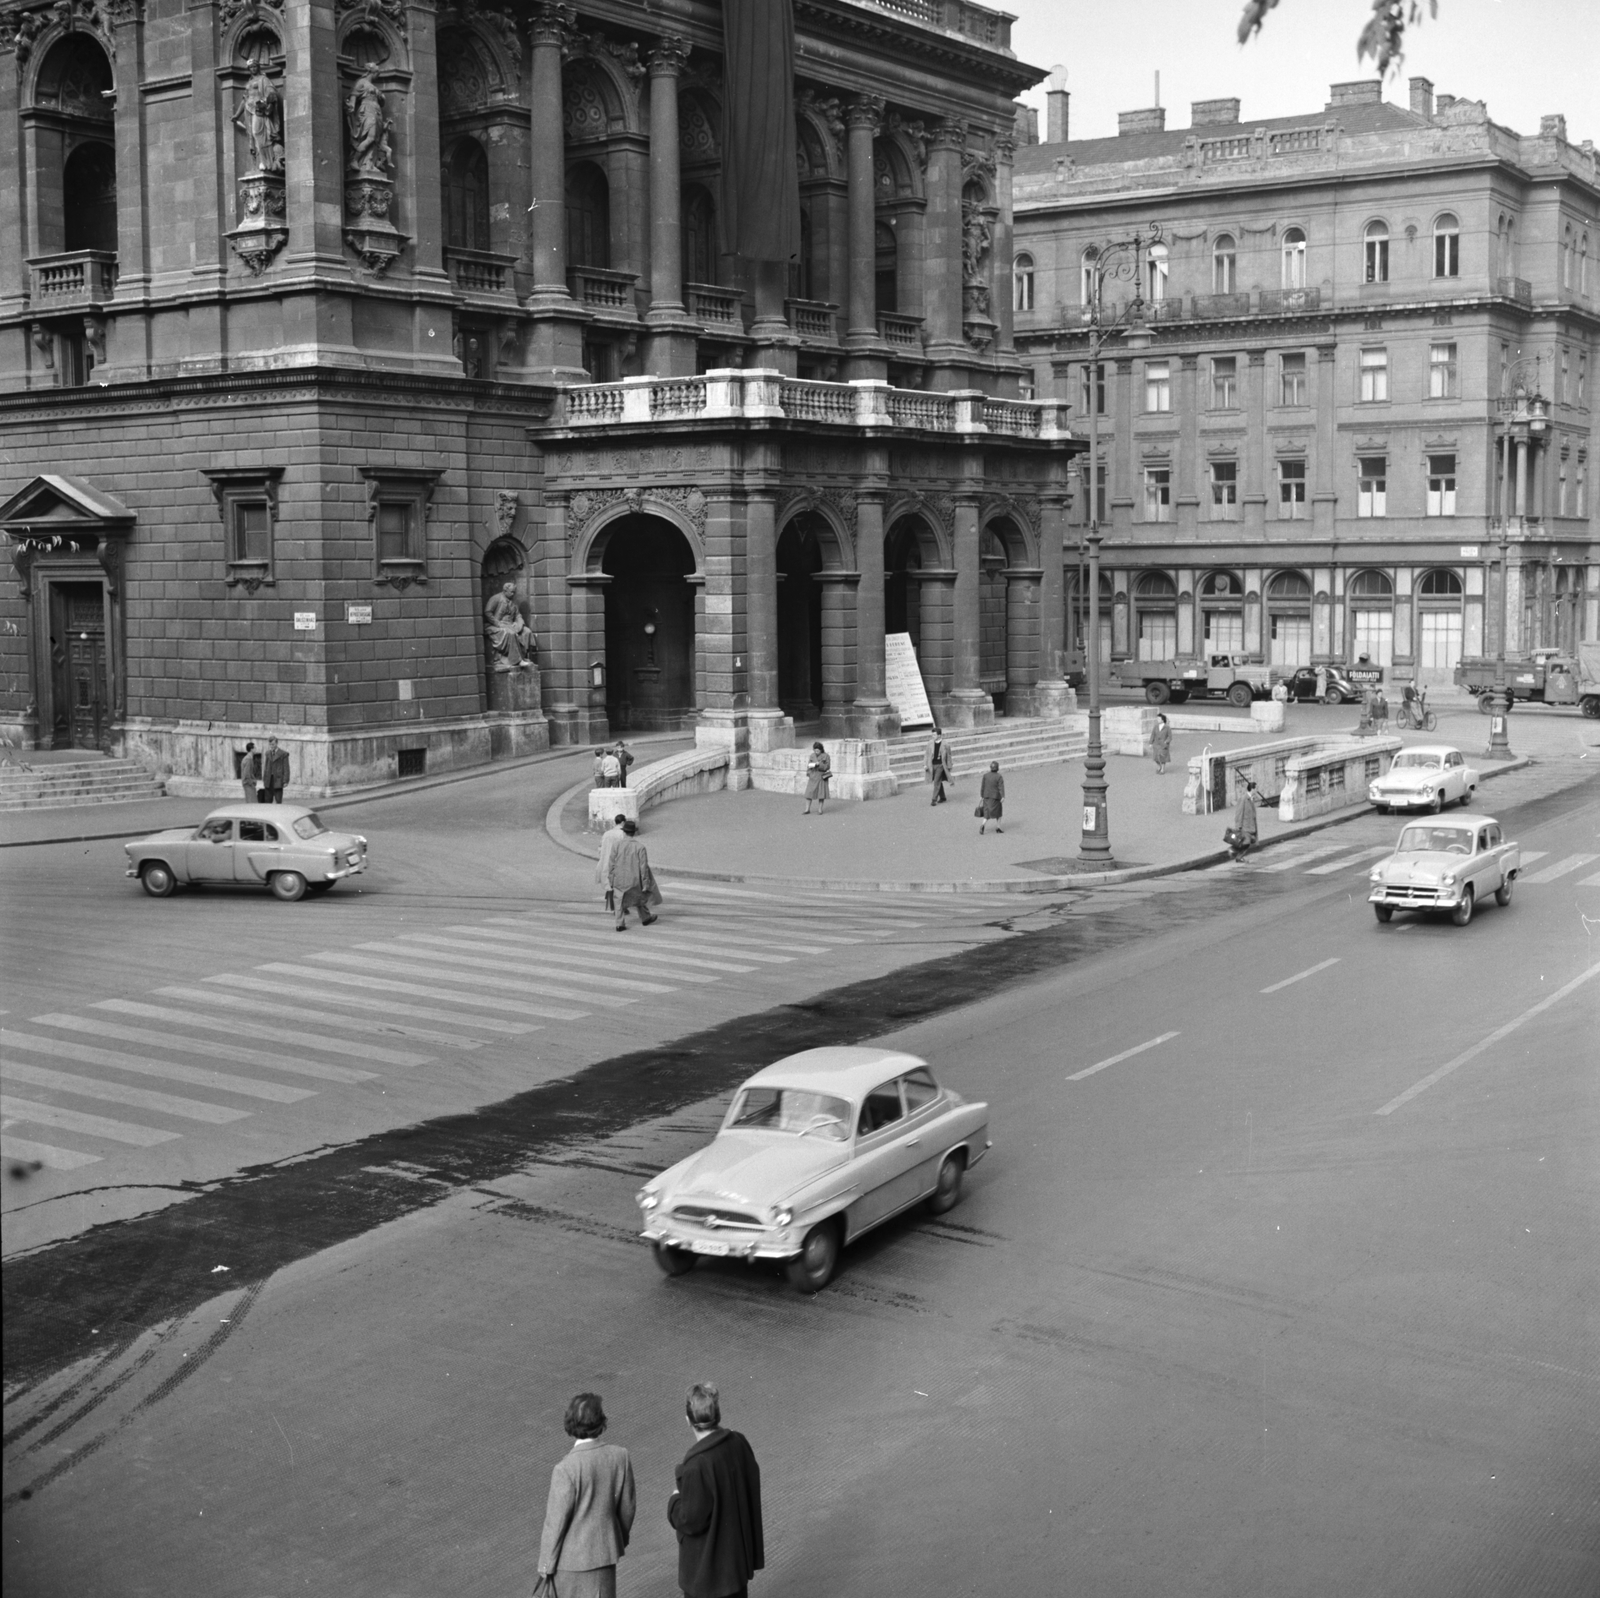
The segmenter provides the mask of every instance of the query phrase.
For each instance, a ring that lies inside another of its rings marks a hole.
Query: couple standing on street
[[[744,1436],[722,1428],[718,1388],[699,1382],[689,1389],[684,1412],[695,1441],[676,1470],[676,1486],[666,1510],[679,1542],[678,1583],[686,1598],[744,1598],[751,1576],[764,1565],[759,1466]],[[624,1447],[599,1442],[607,1424],[599,1394],[581,1393],[569,1403],[564,1425],[574,1444],[552,1473],[537,1570],[536,1598],[616,1598],[616,1566],[628,1544],[637,1504],[630,1456]]]
[[[264,755],[258,752],[253,741],[247,741],[240,763],[239,776],[246,803],[281,803],[289,778],[289,759],[287,751],[280,748],[276,737],[269,737]]]

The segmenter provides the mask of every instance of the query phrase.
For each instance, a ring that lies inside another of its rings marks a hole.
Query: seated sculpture
[[[494,661],[494,670],[507,672],[518,669],[530,669],[537,654],[537,644],[533,632],[522,616],[516,597],[515,583],[507,581],[498,592],[492,595],[485,609],[487,624],[485,632]]]

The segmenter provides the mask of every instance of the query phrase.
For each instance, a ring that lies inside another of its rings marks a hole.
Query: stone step
[[[1073,721],[1020,719],[983,728],[953,731],[946,735],[957,775],[971,775],[993,761],[999,761],[1002,769],[1060,762],[1084,754],[1087,744],[1086,733]],[[920,734],[901,738],[889,743],[890,768],[901,785],[923,781],[923,769],[931,734]]]
[[[0,768],[0,811],[67,807],[164,797],[164,784],[135,761],[118,759],[90,759],[81,761],[55,762],[26,769],[19,764]]]

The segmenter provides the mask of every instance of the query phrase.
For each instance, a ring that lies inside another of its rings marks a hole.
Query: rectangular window
[[[1360,400],[1367,403],[1388,401],[1388,369],[1387,350],[1383,348],[1363,348],[1360,353]]]
[[[231,558],[235,563],[266,564],[270,561],[270,520],[267,500],[250,500],[242,498],[234,501],[234,544]]]
[[[1243,652],[1243,614],[1239,611],[1208,611],[1204,614],[1204,633],[1208,653],[1220,653],[1235,654]]]
[[[1088,527],[1090,519],[1088,499],[1088,490],[1092,476],[1095,496],[1094,519],[1103,525],[1107,518],[1107,466],[1102,462],[1096,470],[1085,465],[1080,468],[1080,481],[1084,491],[1080,497],[1080,523]]]
[[[1146,362],[1145,372],[1146,388],[1146,412],[1168,413],[1171,409],[1171,389],[1170,362]]]
[[[1237,474],[1237,461],[1216,461],[1211,464],[1212,519],[1217,520],[1233,521],[1238,519]]]
[[[1298,520],[1306,518],[1306,462],[1302,460],[1279,461],[1278,468],[1280,496],[1278,516],[1280,520]]]
[[[1238,403],[1237,386],[1237,357],[1217,357],[1212,359],[1212,409],[1235,409]]]
[[[1456,515],[1456,456],[1452,454],[1432,454],[1428,456],[1427,506],[1426,514],[1431,517]]]
[[[1144,473],[1145,499],[1145,520],[1151,522],[1167,522],[1171,521],[1170,469],[1165,467],[1146,469]]]
[[[1580,350],[1578,362],[1576,405],[1580,407],[1584,406],[1586,402],[1585,398],[1587,373],[1587,353]]]
[[[1556,400],[1558,404],[1566,403],[1570,377],[1570,347],[1562,346],[1560,355],[1557,383]]]
[[[1568,470],[1569,466],[1568,457],[1564,454],[1559,458],[1558,481],[1558,509],[1557,514],[1564,517],[1568,514]]]
[[[1429,399],[1456,398],[1458,393],[1457,370],[1457,344],[1452,343],[1435,343],[1430,345],[1429,381]]]
[[[1438,277],[1459,277],[1459,234],[1454,232],[1440,232],[1435,234],[1435,252],[1434,275]]]
[[[1586,513],[1586,457],[1579,455],[1575,476],[1575,515],[1581,519]]]
[[[1361,457],[1359,461],[1357,518],[1374,518],[1386,516],[1386,457]]]
[[[1501,397],[1505,397],[1507,393],[1510,356],[1510,347],[1508,342],[1502,342],[1500,348],[1500,376],[1498,393]]]
[[[228,468],[203,469],[220,508],[227,586],[253,595],[260,589],[274,587],[274,536],[277,511],[277,486],[283,469],[279,467]]]
[[[380,564],[413,561],[419,558],[415,551],[413,536],[413,504],[408,501],[381,500],[378,507],[377,520],[377,556]]]
[[[1365,241],[1365,282],[1370,283],[1381,283],[1389,281],[1389,241],[1387,235],[1368,237]]]
[[[1307,402],[1307,358],[1303,352],[1281,355],[1281,405],[1286,406],[1304,406]]]
[[[1177,618],[1175,613],[1140,611],[1138,626],[1138,659],[1143,660],[1170,660],[1177,655]]]
[[[1080,412],[1084,415],[1095,414],[1106,415],[1106,377],[1104,363],[1093,365],[1086,363],[1080,369]]]
[[[1386,668],[1393,666],[1393,611],[1386,610],[1358,610],[1353,613],[1353,633],[1352,650],[1356,660],[1366,658],[1371,664]]]

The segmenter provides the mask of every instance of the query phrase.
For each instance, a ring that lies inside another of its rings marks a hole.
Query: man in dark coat
[[[750,1446],[742,1434],[722,1429],[718,1390],[710,1383],[698,1383],[689,1390],[685,1413],[696,1440],[676,1470],[677,1489],[668,1503],[668,1518],[679,1539],[679,1585],[686,1598],[745,1598],[751,1575],[765,1565],[760,1494],[760,1471]]]
[[[644,925],[651,925],[657,920],[651,909],[663,901],[651,869],[645,847],[637,838],[637,823],[625,817],[621,823],[622,838],[616,845],[607,862],[605,885],[615,896],[615,931],[625,931],[628,910],[637,909]]]
[[[263,799],[266,803],[277,804],[282,802],[284,789],[289,781],[289,758],[286,750],[281,749],[276,738],[270,737],[262,768]]]

